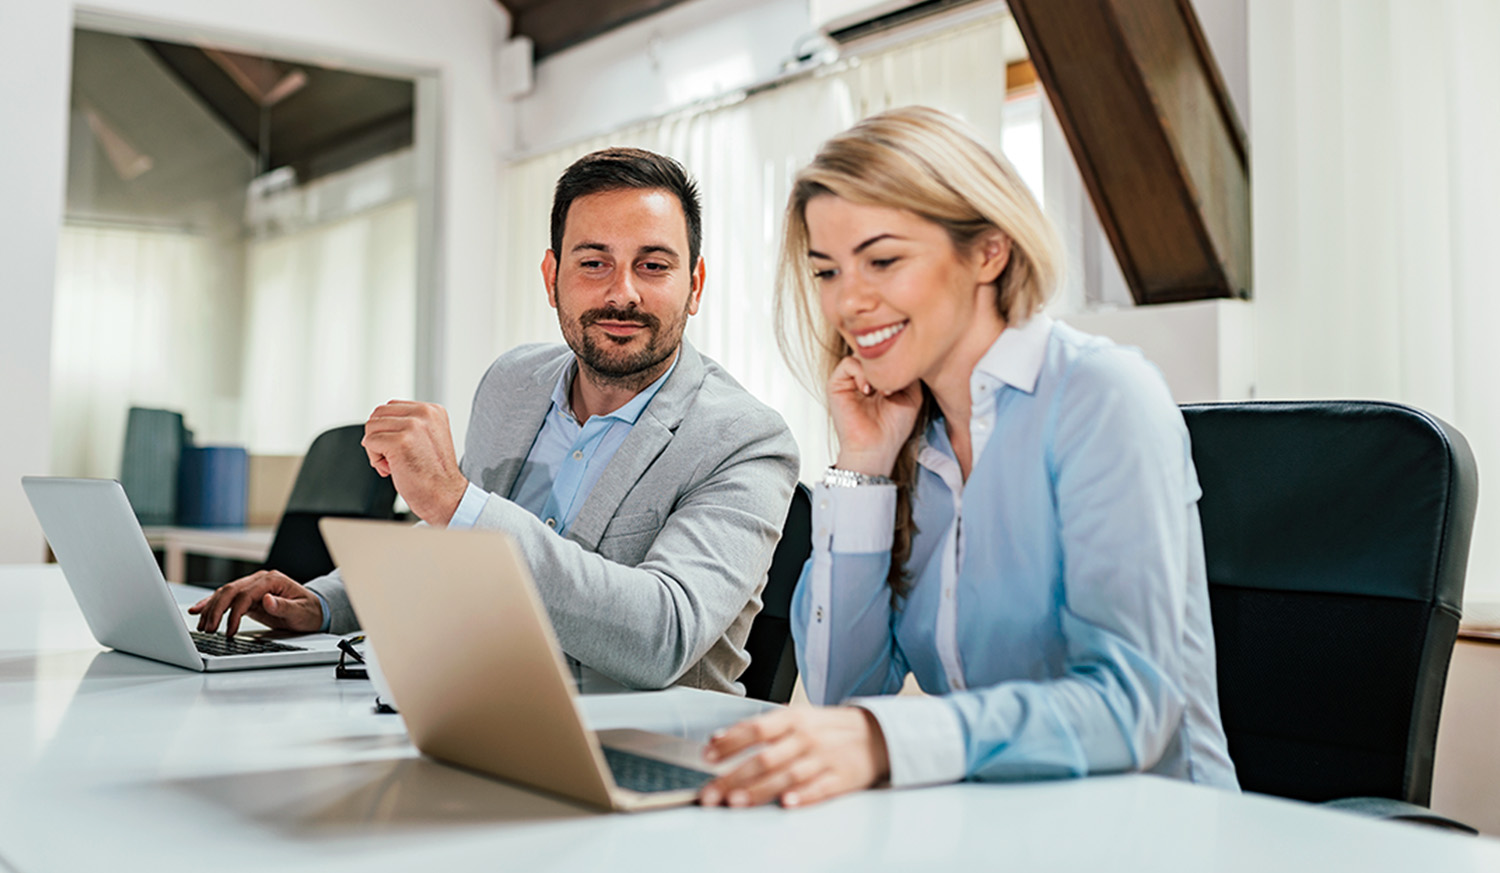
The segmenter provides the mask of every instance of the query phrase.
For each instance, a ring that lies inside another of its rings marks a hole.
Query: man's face
[[[678,199],[666,189],[624,189],[589,194],[574,201],[567,212],[560,252],[548,252],[542,266],[551,305],[556,309],[565,340],[584,365],[603,377],[624,380],[649,372],[670,358],[679,345],[688,316],[697,313],[703,282],[703,264],[689,265],[686,222]]]

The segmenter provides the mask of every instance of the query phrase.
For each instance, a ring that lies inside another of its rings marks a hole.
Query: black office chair
[[[792,597],[803,567],[811,552],[811,493],[807,486],[799,482],[793,495],[780,540],[775,551],[762,597],[762,610],[753,623],[745,646],[752,660],[740,678],[748,697],[784,704],[790,700],[797,675],[794,643],[790,631],[790,610]]]
[[[1217,656],[1220,706],[1231,754],[1243,789],[1313,802],[1338,801],[1332,804],[1388,818],[1402,818],[1472,830],[1429,813],[1434,753],[1443,692],[1458,625],[1477,491],[1477,470],[1469,446],[1457,429],[1417,409],[1381,402],[1250,402],[1183,406],[1203,496],[1200,504]]]
[[[331,571],[335,566],[317,526],[319,519],[325,516],[394,519],[395,487],[391,479],[382,477],[372,468],[360,443],[364,433],[364,425],[349,425],[326,430],[314,440],[303,460],[265,561],[264,569],[278,570],[297,581],[306,582]]]

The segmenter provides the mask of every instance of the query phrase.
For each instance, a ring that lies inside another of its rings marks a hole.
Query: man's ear
[[[704,287],[706,273],[704,260],[700,255],[692,275],[692,286],[687,312],[691,315],[696,315],[700,306],[701,296]]]
[[[558,269],[558,262],[555,254],[550,248],[545,254],[540,266],[545,286],[549,304],[552,308],[557,309],[556,284]]]

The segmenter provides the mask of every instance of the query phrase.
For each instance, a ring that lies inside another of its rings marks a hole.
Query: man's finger
[[[232,636],[237,633],[242,617],[250,608],[254,604],[256,599],[248,590],[238,592],[234,597],[229,610],[225,632],[226,636]]]

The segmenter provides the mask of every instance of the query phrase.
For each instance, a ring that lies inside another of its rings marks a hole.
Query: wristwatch
[[[871,475],[831,466],[826,469],[822,484],[827,487],[855,487],[871,485],[893,485],[894,481],[887,476]]]

